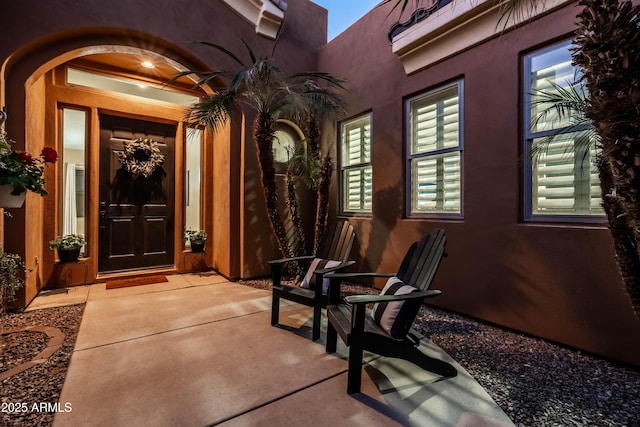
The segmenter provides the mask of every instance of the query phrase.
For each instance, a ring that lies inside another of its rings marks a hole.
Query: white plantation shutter
[[[344,191],[345,195],[344,206],[346,211],[371,210],[372,190],[372,166],[365,166],[367,167],[346,170],[344,176],[345,176]]]
[[[594,143],[589,150],[589,164],[590,166],[587,172],[589,177],[589,209],[591,214],[604,215],[604,209],[602,206],[602,191],[600,185],[599,173],[594,163],[598,153]]]
[[[448,213],[459,214],[461,210],[461,153],[460,130],[460,83],[453,85],[410,101],[410,163],[409,161],[411,188],[411,213]]]
[[[575,211],[575,186],[576,182],[573,146],[573,141],[564,137],[560,140],[555,140],[549,143],[545,150],[536,156],[534,160],[534,184],[533,188],[534,194],[534,211],[541,214],[548,213],[570,213]]]
[[[603,215],[598,174],[593,162],[597,154],[594,144],[588,145],[584,140],[587,134],[583,132],[571,132],[564,130],[574,122],[571,117],[561,118],[552,108],[542,117],[539,113],[549,108],[550,104],[538,102],[541,91],[548,93],[558,90],[553,85],[567,88],[576,80],[576,70],[571,64],[570,42],[566,42],[527,57],[529,70],[530,100],[528,106],[528,117],[531,124],[528,130],[527,146],[532,148],[530,191],[531,210],[527,215]],[[552,138],[548,136],[558,134]]]
[[[412,121],[413,126],[412,153],[424,153],[459,146],[459,100],[456,86],[414,102],[413,106]]]
[[[341,132],[342,138],[341,165],[342,178],[343,212],[371,212],[372,206],[372,177],[371,154],[371,129],[370,116],[366,115],[342,124]]]
[[[414,211],[421,212],[437,211],[442,212],[460,212],[461,185],[460,178],[460,152],[450,154],[413,159],[411,167],[412,173]]]
[[[370,160],[370,125],[368,122],[352,123],[349,125],[345,125],[345,138],[344,142],[345,146],[345,156],[344,160],[345,166],[355,165],[371,161]]]
[[[575,72],[570,60],[567,60],[560,63],[537,71],[533,71],[531,78],[532,100],[530,111],[532,124],[542,111],[549,110],[543,120],[539,120],[533,127],[532,132],[538,132],[565,127],[571,124],[570,117],[560,118],[554,109],[549,109],[553,104],[537,102],[540,97],[540,92],[547,93],[554,92],[556,87],[568,88],[575,79]]]

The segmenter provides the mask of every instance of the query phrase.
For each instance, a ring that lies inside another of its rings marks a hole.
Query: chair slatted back
[[[442,258],[445,254],[446,236],[444,230],[440,229],[435,229],[429,234],[422,237],[419,241],[412,244],[404,258],[396,276],[405,283],[423,291],[428,290],[441,262]]]
[[[355,232],[352,225],[345,221],[339,221],[327,229],[320,242],[317,254],[316,255],[318,258],[334,260],[344,262],[348,261],[355,237]]]

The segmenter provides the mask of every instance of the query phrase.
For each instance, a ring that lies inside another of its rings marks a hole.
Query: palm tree
[[[317,119],[310,116],[304,127],[304,132],[307,137],[300,146],[303,148],[295,154],[290,161],[287,173],[288,206],[294,220],[293,212],[298,210],[298,200],[294,192],[296,188],[292,177],[299,177],[308,189],[315,193],[316,199],[316,205],[312,253],[316,253],[319,247],[320,241],[327,227],[329,201],[330,197],[330,186],[334,165],[330,153],[322,154],[320,142],[321,135]],[[301,219],[298,228],[299,233],[300,249],[303,249],[305,241],[304,233],[300,233],[301,229]]]
[[[619,270],[636,315],[640,319],[640,69],[640,6],[633,6],[630,1],[606,0],[581,0],[580,4],[585,8],[580,12],[576,35],[573,62],[581,68],[589,95],[585,110],[585,114],[600,137],[602,152],[597,164],[600,177],[604,208],[607,216]]]
[[[294,173],[302,177],[308,188],[316,193],[316,207],[314,227],[313,253],[317,252],[322,237],[327,227],[328,207],[330,196],[330,186],[334,165],[329,152],[322,154],[321,149],[321,132],[320,128],[321,120],[333,121],[345,113],[345,106],[341,97],[336,97],[327,92],[326,88],[311,86],[305,95],[309,100],[310,110],[304,121],[303,129],[306,136],[305,150],[297,154],[292,160],[292,169]],[[322,95],[324,102],[317,102],[318,93]]]
[[[274,236],[284,257],[294,257],[294,251],[288,239],[279,208],[272,144],[274,140],[277,120],[283,117],[299,120],[310,115],[317,108],[338,103],[336,91],[320,87],[319,82],[323,82],[331,88],[342,88],[343,80],[327,73],[317,72],[306,72],[287,75],[276,65],[273,54],[257,57],[247,43],[242,40],[251,62],[246,63],[233,53],[220,45],[207,42],[197,42],[222,52],[233,60],[240,68],[234,71],[225,71],[219,70],[208,72],[185,71],[175,77],[194,74],[199,77],[198,86],[210,85],[215,92],[189,108],[186,114],[186,124],[193,126],[204,125],[214,130],[222,127],[232,116],[237,109],[247,108],[255,112],[253,132],[267,213]],[[224,81],[224,87],[215,87],[215,81]]]
[[[640,319],[640,107],[640,31],[640,5],[634,6],[627,0],[580,0],[579,5],[584,6],[578,15],[573,63],[580,67],[587,92],[584,104],[580,107],[597,134],[601,151],[596,163],[600,177],[603,205],[608,221],[608,225],[614,244],[614,251],[619,271],[636,316]],[[544,4],[544,0],[508,0],[503,6],[501,20],[505,25],[513,14],[525,5],[532,11]],[[382,4],[395,2],[392,10],[399,8],[404,11],[411,0],[385,0]],[[421,0],[414,0],[418,6]]]

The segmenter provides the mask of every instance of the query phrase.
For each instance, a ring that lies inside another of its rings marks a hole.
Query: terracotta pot
[[[58,255],[60,264],[61,263],[74,262],[78,260],[80,252],[80,248],[76,248],[74,249],[58,249]]]
[[[13,190],[13,185],[9,184],[0,185],[0,207],[5,208],[20,208],[24,203],[26,196],[26,192],[21,193],[20,195],[12,195],[11,193]]]

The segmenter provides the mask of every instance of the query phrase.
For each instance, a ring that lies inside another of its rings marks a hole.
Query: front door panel
[[[100,169],[99,272],[108,272],[174,265],[174,153],[176,126],[107,115],[100,115],[101,138]],[[137,138],[154,140],[164,157],[164,163],[149,176],[140,175],[134,176],[123,168],[118,157],[118,152],[123,152],[125,143]]]

